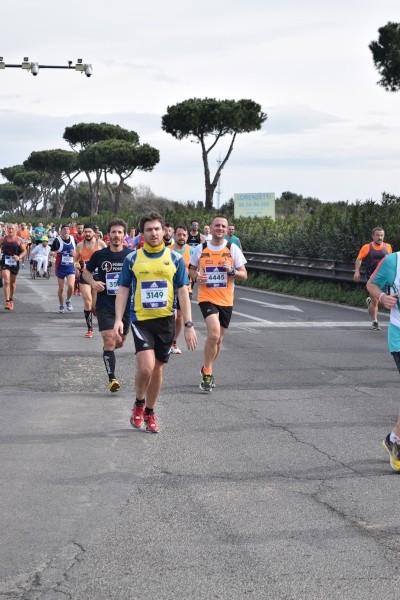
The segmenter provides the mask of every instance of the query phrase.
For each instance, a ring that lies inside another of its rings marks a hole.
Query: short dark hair
[[[175,227],[175,234],[178,229],[182,229],[186,232],[188,232],[188,230],[186,226],[182,224]]]
[[[119,226],[123,227],[124,233],[125,235],[127,231],[127,224],[124,220],[119,218],[115,218],[108,223],[107,228],[107,232],[110,233],[111,228],[115,226]]]
[[[374,227],[372,230],[372,236],[375,232],[380,231],[384,231],[384,229],[385,228],[381,227],[377,226],[379,227]]]
[[[91,229],[94,231],[95,231],[95,226],[93,224],[87,223],[85,224],[83,224],[83,228],[86,229],[90,228]],[[77,224],[80,225],[82,225],[82,223]]]
[[[155,211],[147,213],[141,218],[139,226],[139,231],[143,233],[144,229],[144,225],[148,222],[156,220],[160,222],[161,225],[164,229],[164,222],[163,218],[160,213],[159,213]]]

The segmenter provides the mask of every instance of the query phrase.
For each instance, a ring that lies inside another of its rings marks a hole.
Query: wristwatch
[[[232,267],[232,268],[228,273],[229,276],[235,277],[237,272],[236,273],[236,269]]]
[[[184,324],[185,326],[185,327],[189,328],[193,327],[193,322],[191,321],[189,321]]]

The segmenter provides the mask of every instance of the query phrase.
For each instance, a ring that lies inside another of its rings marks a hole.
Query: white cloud
[[[385,22],[398,19],[398,0],[338,0],[329,3],[318,0],[249,0],[245,3],[238,0],[170,0],[148,0],[140,5],[124,0],[98,0],[94,6],[73,0],[61,11],[59,3],[2,0],[2,50],[6,63],[19,63],[24,55],[43,64],[64,65],[79,58],[94,65],[91,79],[72,70],[42,69],[36,78],[18,69],[0,70],[0,167],[22,162],[32,150],[66,147],[61,137],[66,126],[82,121],[113,122],[138,132],[142,140],[160,148],[161,162],[152,173],[136,175],[132,184],[146,183],[158,194],[180,200],[204,198],[204,186],[199,148],[187,140],[179,142],[161,131],[161,118],[168,106],[191,97],[253,98],[269,116],[261,132],[239,136],[221,180],[222,202],[238,191],[275,191],[278,195],[287,189],[326,200],[378,199],[384,190],[400,195],[399,94],[389,94],[375,84],[380,77],[374,68],[368,45]],[[214,171],[219,155],[218,148],[210,160]]]

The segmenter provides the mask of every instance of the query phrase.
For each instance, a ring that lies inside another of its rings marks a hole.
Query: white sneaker
[[[72,312],[73,311],[73,307],[71,302],[72,301],[68,300],[66,302],[66,307],[69,312]]]
[[[181,355],[182,353],[180,349],[178,348],[176,343],[173,343],[171,347],[170,352],[172,354]]]

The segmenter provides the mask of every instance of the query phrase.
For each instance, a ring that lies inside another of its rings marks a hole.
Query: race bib
[[[141,299],[143,308],[148,309],[154,309],[163,308],[167,306],[168,294],[168,285],[166,281],[145,281],[141,283]]]
[[[206,267],[205,271],[207,278],[206,287],[211,288],[227,288],[228,275],[225,269],[221,267]]]
[[[15,260],[13,256],[9,256],[5,255],[5,259],[4,261],[5,265],[12,267],[16,266],[17,265],[17,261]]]
[[[73,264],[74,260],[73,256],[67,255],[62,254],[61,263],[63,265],[68,265]]]
[[[118,284],[119,273],[106,273],[106,286],[107,294],[110,295],[116,295],[119,287]]]

